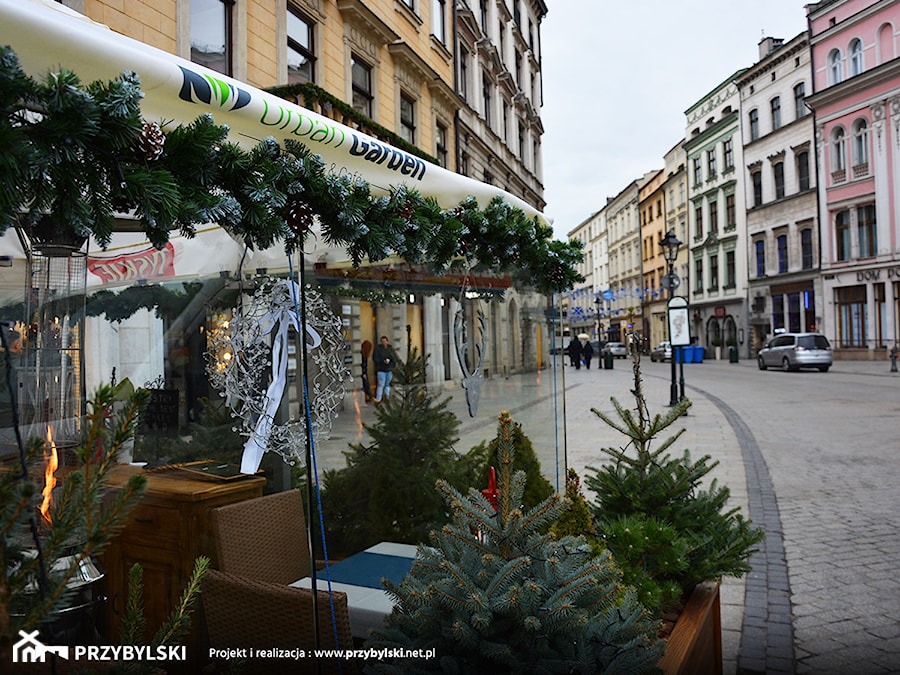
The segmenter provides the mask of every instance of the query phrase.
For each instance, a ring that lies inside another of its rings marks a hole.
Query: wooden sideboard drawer
[[[138,504],[129,515],[126,526],[120,536],[125,541],[136,544],[176,549],[181,542],[182,516],[178,509],[155,505]]]

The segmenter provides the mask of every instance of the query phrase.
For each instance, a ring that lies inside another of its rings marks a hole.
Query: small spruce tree
[[[604,542],[597,532],[593,522],[590,506],[583,494],[579,477],[577,473],[572,467],[567,470],[565,491],[566,497],[565,509],[551,528],[551,532],[558,538],[566,535],[583,536],[591,548],[592,553],[596,556],[601,554],[606,547]]]
[[[532,507],[542,502],[554,493],[554,488],[541,472],[541,467],[532,443],[519,423],[514,423],[511,430],[512,440],[515,449],[512,469],[526,471],[526,485],[523,497],[523,505]],[[501,441],[498,435],[489,442],[483,442],[471,449],[462,460],[470,477],[470,483],[474,482],[474,486],[482,487],[487,484],[489,467],[499,465],[499,449]]]
[[[694,462],[687,448],[681,456],[671,456],[668,451],[684,432],[683,428],[657,445],[656,438],[686,413],[692,403],[686,398],[663,414],[650,415],[643,393],[639,354],[635,354],[633,367],[635,410],[626,409],[613,397],[611,401],[620,420],[596,409],[591,410],[603,421],[628,439],[626,446],[601,448],[613,461],[600,468],[588,467],[585,483],[595,494],[594,516],[598,527],[621,568],[626,582],[637,587],[641,603],[656,613],[676,604],[700,581],[721,579],[724,575],[739,577],[749,571],[748,557],[765,534],[741,516],[737,507],[727,508],[730,491],[713,480],[704,486],[703,482],[718,464],[707,454]]]
[[[350,451],[344,453],[347,463],[346,468],[323,471],[322,508],[329,526],[328,548],[331,555],[351,554],[381,541],[416,543],[425,541],[431,526],[447,521],[446,510],[440,497],[432,487],[439,477],[449,477],[457,483],[459,457],[454,449],[460,420],[447,408],[449,398],[439,400],[424,384],[427,359],[413,347],[406,362],[399,358],[392,395],[375,411],[376,423],[364,427],[373,440],[368,444],[352,444]]]
[[[398,659],[371,664],[375,671],[389,673],[543,673],[654,672],[663,648],[656,637],[656,625],[630,592],[621,585],[618,570],[607,552],[594,558],[583,537],[564,536],[558,539],[545,531],[564,509],[564,500],[556,493],[531,510],[520,507],[525,487],[525,472],[511,470],[514,458],[513,422],[506,412],[500,414],[498,500],[496,511],[475,487],[465,496],[443,480],[437,485],[452,511],[453,521],[431,535],[431,545],[420,545],[410,573],[399,585],[384,582],[396,602],[385,629],[374,631],[366,647],[385,648],[434,649],[434,659]]]

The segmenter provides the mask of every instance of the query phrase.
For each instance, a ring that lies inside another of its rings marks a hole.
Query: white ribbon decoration
[[[291,325],[300,333],[300,320],[295,307],[284,306],[268,313],[259,320],[258,325],[260,330],[256,339],[260,341],[269,336],[274,335],[272,346],[272,379],[267,389],[264,412],[257,421],[255,429],[245,444],[241,465],[241,473],[254,474],[259,468],[277,412],[283,396],[287,378],[289,329]],[[293,280],[279,280],[272,289],[273,296],[283,289],[290,298],[297,298],[300,291],[299,287]],[[307,350],[314,350],[322,343],[322,338],[314,328],[307,323],[304,340],[309,339]]]

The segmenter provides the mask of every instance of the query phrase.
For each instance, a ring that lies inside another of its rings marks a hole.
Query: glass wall
[[[208,459],[240,466],[248,437],[267,413],[250,412],[250,421],[239,415],[244,391],[224,391],[217,375],[235,359],[252,366],[242,386],[262,394],[278,379],[273,363],[284,363],[283,395],[271,418],[272,425],[290,427],[284,442],[295,446],[283,454],[298,461],[292,469],[275,453],[267,451],[261,465],[273,490],[300,483],[307,449],[304,420],[310,412],[317,432],[310,443],[318,472],[345,467],[350,444],[371,445],[370,425],[377,424],[385,402],[375,403],[377,380],[375,348],[385,336],[401,365],[423,356],[424,388],[458,420],[453,447],[460,456],[496,436],[498,413],[509,410],[533,445],[543,474],[555,489],[563,490],[565,470],[565,433],[561,352],[554,353],[562,338],[550,298],[513,285],[508,276],[458,267],[442,274],[397,259],[355,269],[339,251],[311,245],[305,254],[305,265],[277,250],[247,252],[220,228],[208,228],[191,240],[175,237],[164,250],[154,250],[138,234],[118,233],[107,251],[92,250],[87,258],[83,351],[85,392],[92,392],[99,384],[128,378],[135,386],[151,388],[153,396],[138,433],[131,460],[154,466]],[[275,313],[257,294],[263,280],[294,278],[307,291],[296,298],[296,309],[314,305],[318,323],[301,341],[291,324],[283,342],[267,337],[264,356],[252,355],[229,342],[236,322],[265,332]],[[24,301],[26,257],[13,230],[1,239],[13,265],[0,269],[3,319],[23,326],[29,322]],[[396,370],[391,393],[379,392],[384,400],[396,395],[401,379]],[[471,487],[486,488],[486,479],[478,476]]]

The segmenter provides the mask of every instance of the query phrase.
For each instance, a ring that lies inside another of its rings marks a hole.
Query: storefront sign
[[[172,242],[168,242],[162,250],[151,249],[132,254],[121,255],[113,258],[105,258],[89,256],[87,266],[89,271],[100,279],[103,284],[116,283],[175,276],[175,252]]]

